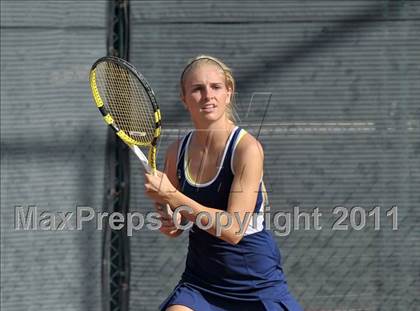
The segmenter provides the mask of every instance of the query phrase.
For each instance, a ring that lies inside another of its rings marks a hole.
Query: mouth
[[[200,112],[212,112],[216,109],[216,105],[214,104],[207,104],[203,105],[200,109]]]

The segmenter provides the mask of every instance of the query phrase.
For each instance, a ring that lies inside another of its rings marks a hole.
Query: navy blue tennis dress
[[[280,253],[272,236],[265,228],[263,217],[264,208],[266,201],[263,195],[263,191],[259,191],[254,213],[259,213],[254,222],[252,219],[241,241],[236,245],[232,245],[200,229],[195,224],[189,231],[189,244],[185,270],[180,281],[171,294],[161,305],[159,310],[164,310],[172,305],[183,305],[198,311],[224,311],[303,310],[288,291],[286,280],[282,270]],[[187,165],[188,148],[193,132],[188,133],[182,140],[178,152],[177,169],[180,186],[183,193],[204,206],[226,210],[231,186],[234,176],[232,160],[235,149],[240,139],[246,132],[236,126],[231,133],[225,148],[221,164],[215,177],[210,181],[204,184],[196,184],[189,175]],[[263,185],[261,181],[260,190]]]

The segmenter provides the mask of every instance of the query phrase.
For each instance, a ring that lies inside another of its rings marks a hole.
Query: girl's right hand
[[[176,221],[173,217],[173,215],[172,211],[168,211],[167,212],[166,207],[161,206],[159,203],[155,202],[155,208],[156,210],[159,214],[159,218],[162,224],[161,228],[158,230],[169,237],[175,237],[182,233],[182,230],[178,229],[174,221],[175,220],[179,225],[181,222],[181,217],[180,213],[177,214],[177,218]]]

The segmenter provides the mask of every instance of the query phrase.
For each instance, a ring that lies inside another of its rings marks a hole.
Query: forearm
[[[199,221],[203,228],[209,226],[209,228],[205,230],[212,235],[232,244],[237,244],[243,236],[243,222],[233,215],[220,209],[212,208],[202,205],[180,192],[178,191],[172,193],[168,202],[172,207],[187,206],[189,210],[183,209],[179,210],[182,216],[189,221],[196,223],[197,221],[197,217],[201,212],[207,216],[200,217]]]

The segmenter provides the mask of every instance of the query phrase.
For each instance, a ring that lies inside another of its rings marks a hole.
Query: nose
[[[206,85],[204,89],[203,87],[203,96],[207,99],[208,99],[212,98],[213,94],[213,91],[210,85]]]

